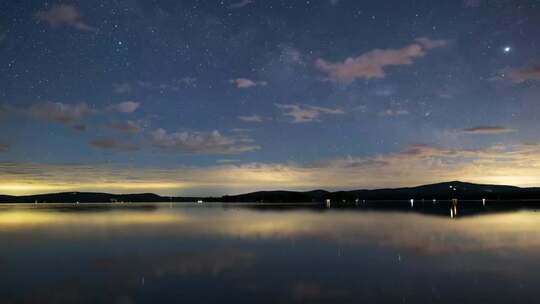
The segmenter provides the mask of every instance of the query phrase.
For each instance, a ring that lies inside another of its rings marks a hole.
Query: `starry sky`
[[[303,190],[321,188],[332,190],[405,186],[458,179],[467,181],[540,187],[540,1],[481,0],[447,1],[257,0],[190,1],[186,0],[46,1],[5,1],[0,2],[0,194],[21,194],[63,191],[151,192],[174,195],[218,195],[265,189]]]

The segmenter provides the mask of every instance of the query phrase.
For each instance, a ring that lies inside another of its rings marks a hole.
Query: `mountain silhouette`
[[[540,188],[523,188],[514,186],[500,185],[477,184],[458,181],[451,181],[413,187],[393,188],[366,190],[337,191],[333,192],[324,190],[300,191],[286,191],[282,190],[272,191],[260,191],[235,195],[226,195],[219,197],[180,197],[162,196],[151,193],[127,194],[115,194],[91,192],[68,192],[18,196],[0,195],[0,203],[110,203],[133,202],[195,202],[201,200],[207,202],[244,202],[277,203],[324,202],[328,200],[335,202],[382,201],[387,200],[450,200],[454,199],[465,200],[531,200],[540,199]]]

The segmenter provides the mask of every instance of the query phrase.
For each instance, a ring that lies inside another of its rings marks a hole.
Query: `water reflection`
[[[459,204],[449,206],[438,201],[439,210],[427,212],[420,201],[412,209],[383,211],[364,208],[351,209],[301,208],[274,209],[257,207],[224,207],[164,205],[141,209],[135,208],[102,209],[98,212],[73,208],[0,208],[0,241],[3,245],[0,254],[0,293],[3,303],[96,303],[213,302],[266,303],[287,302],[414,302],[461,303],[486,302],[486,294],[498,289],[502,294],[487,300],[496,303],[514,298],[538,296],[538,264],[535,259],[540,252],[540,218],[534,210],[490,213],[480,216]],[[448,206],[452,217],[459,220],[448,220]]]

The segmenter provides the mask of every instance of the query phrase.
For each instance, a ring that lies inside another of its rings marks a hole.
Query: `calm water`
[[[0,207],[0,303],[300,303],[482,303],[535,302],[540,296],[540,214],[532,210],[452,218],[408,212],[392,212],[345,210],[225,208],[219,206],[171,205],[165,204],[157,207],[137,208],[27,207]]]

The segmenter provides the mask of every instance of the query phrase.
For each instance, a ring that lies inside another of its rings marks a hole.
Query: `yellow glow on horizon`
[[[88,190],[99,191],[110,191],[127,190],[141,192],[148,190],[175,189],[180,189],[188,187],[189,184],[185,183],[155,182],[134,182],[86,183],[66,183],[53,184],[34,182],[28,183],[0,183],[0,194],[13,195],[29,195],[50,192],[90,191]]]
[[[56,192],[90,192],[133,193],[152,192],[163,195],[194,196],[217,196],[263,190],[294,190],[301,191],[321,188],[331,190],[371,189],[393,187],[407,187],[456,180],[485,184],[512,185],[526,187],[540,185],[540,161],[527,167],[521,159],[513,161],[484,160],[450,165],[421,158],[407,158],[391,156],[386,157],[387,166],[370,165],[360,168],[348,165],[352,160],[347,159],[312,167],[293,164],[255,164],[200,167],[186,167],[163,169],[139,168],[82,168],[74,166],[28,165],[21,164],[20,171],[28,173],[13,175],[0,173],[0,194],[15,195],[26,195]]]
[[[60,191],[66,189],[66,186],[50,185],[46,184],[26,183],[0,183],[0,192],[3,194],[21,194],[34,193],[46,191]]]

